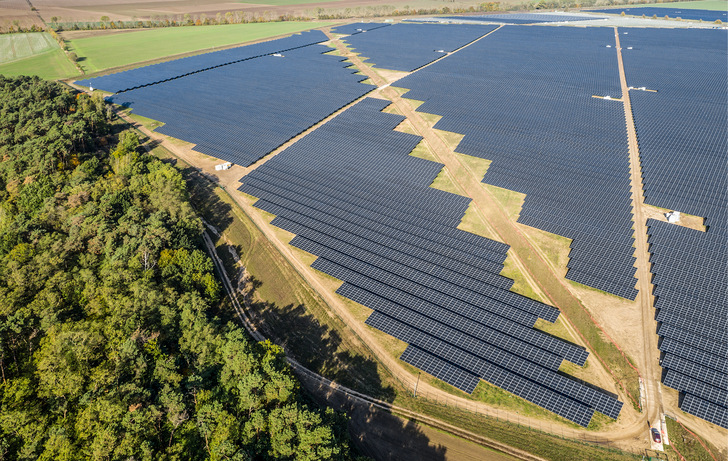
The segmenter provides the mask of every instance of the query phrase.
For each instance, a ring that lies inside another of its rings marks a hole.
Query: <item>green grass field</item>
[[[59,49],[57,42],[47,33],[21,33],[17,34],[10,34],[0,35],[0,64],[4,64],[13,61],[29,57],[53,50],[54,49]]]
[[[88,73],[139,62],[157,59],[173,55],[268,38],[279,35],[289,34],[327,25],[331,23],[313,22],[279,22],[275,23],[235,24],[230,25],[163,28],[97,36],[71,40],[67,42],[72,49],[81,59],[79,65]]]
[[[79,74],[76,68],[68,59],[55,40],[48,33],[25,33],[23,34],[8,34],[0,35],[0,73],[7,76],[28,75],[35,75],[48,79],[54,79],[68,77]]]
[[[7,76],[28,75],[35,75],[45,79],[59,79],[79,75],[79,73],[75,67],[60,48],[36,55],[4,64],[0,64],[0,74]]]

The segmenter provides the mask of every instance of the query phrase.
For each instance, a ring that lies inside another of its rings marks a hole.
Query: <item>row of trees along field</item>
[[[202,226],[188,202],[184,179],[175,168],[140,151],[138,138],[131,132],[123,132],[114,148],[98,148],[106,139],[115,139],[108,109],[101,98],[75,95],[59,84],[28,77],[0,78],[0,459],[297,459],[306,460],[351,458],[343,416],[307,404],[280,348],[269,343],[254,343],[220,308],[221,293],[210,258],[200,249]]]

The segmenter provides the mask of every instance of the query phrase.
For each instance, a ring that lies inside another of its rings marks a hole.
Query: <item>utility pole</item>
[[[420,377],[421,372],[418,372],[417,380],[414,389],[414,395],[413,395],[416,399],[417,395],[417,389]]]

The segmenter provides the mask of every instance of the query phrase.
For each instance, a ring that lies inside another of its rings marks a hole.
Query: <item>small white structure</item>
[[[89,89],[90,92],[93,92],[94,90],[93,86],[90,86]]]
[[[284,57],[284,55],[280,53],[275,53],[271,56],[278,57]]]
[[[611,48],[611,45],[606,45],[606,48]]]
[[[439,50],[435,50],[435,52],[440,53],[445,53],[445,50],[441,49],[437,49]]]
[[[232,164],[233,163],[227,162],[225,163],[216,165],[215,168],[216,172],[217,171],[227,170],[231,168]]]
[[[608,95],[606,97],[605,95],[603,99],[610,100],[612,99],[612,97]]]
[[[677,223],[681,220],[681,215],[679,211],[673,211],[665,214],[668,223]]]

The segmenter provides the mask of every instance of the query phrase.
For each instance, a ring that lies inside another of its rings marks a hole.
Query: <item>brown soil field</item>
[[[410,1],[400,0],[393,2],[385,0],[340,0],[312,3],[313,0],[298,0],[306,3],[296,4],[296,0],[274,0],[269,4],[262,0],[257,3],[227,2],[219,0],[162,0],[143,2],[127,0],[36,0],[32,2],[45,21],[50,21],[51,16],[59,18],[59,22],[86,22],[99,21],[102,16],[108,16],[111,21],[147,20],[154,18],[165,18],[181,20],[186,13],[195,18],[203,14],[213,19],[218,13],[234,12],[254,14],[275,17],[288,14],[299,15],[309,13],[312,17],[319,8],[326,10],[337,10],[352,9],[351,13],[358,16],[372,16],[378,12],[384,12],[386,6],[390,9],[401,8],[406,5],[410,8],[440,8],[445,4],[441,0],[414,0]],[[34,16],[26,1],[11,0],[3,3],[0,9],[0,17],[4,17],[3,8],[17,10],[14,16]],[[450,7],[477,5],[476,1],[454,3],[446,3]]]

